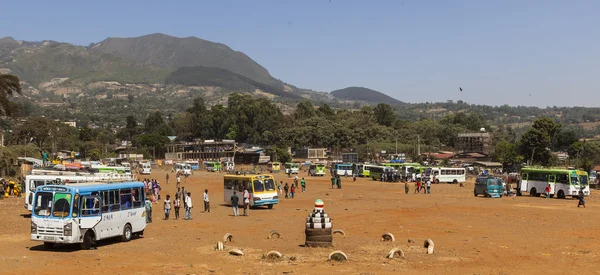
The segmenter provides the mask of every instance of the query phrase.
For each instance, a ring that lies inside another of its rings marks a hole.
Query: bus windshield
[[[578,185],[579,183],[579,178],[576,176],[571,176],[571,184],[574,185]]]
[[[267,191],[271,191],[275,190],[275,184],[273,179],[265,179],[264,182],[265,188]]]
[[[253,183],[253,188],[254,192],[264,192],[264,186],[261,180],[254,180]]]
[[[588,185],[588,177],[584,175],[580,176],[579,175],[579,180],[581,185]]]
[[[53,194],[49,192],[38,192],[36,195],[36,203],[34,211],[35,215],[47,217],[54,216],[52,217],[64,218],[69,216],[72,200],[71,194],[65,193],[57,193]]]

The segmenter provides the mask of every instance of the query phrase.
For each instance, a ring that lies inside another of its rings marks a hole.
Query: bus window
[[[578,185],[579,183],[579,181],[577,175],[573,175],[575,176],[571,176],[571,184],[574,185]]]
[[[109,196],[110,207],[110,211],[119,211],[120,209],[120,203],[119,190],[110,190],[109,192],[110,198]]]
[[[133,207],[136,208],[142,207],[142,202],[140,196],[141,192],[141,188],[133,188],[131,192],[132,197]]]
[[[36,193],[37,196],[36,201],[36,205],[34,209],[34,213],[39,216],[50,216],[51,212],[50,213],[52,206],[52,200],[53,196],[52,193],[46,192],[40,192]]]
[[[99,205],[99,201],[97,197],[83,197],[82,202],[82,207],[83,205],[82,212],[82,216],[94,216],[99,214],[100,212]]]
[[[131,200],[131,189],[127,189],[122,189],[120,190],[121,202],[120,200],[121,205],[121,209],[129,209],[132,207]]]
[[[273,179],[268,178],[270,179],[265,179],[264,182],[265,188],[267,191],[271,191],[275,190],[275,184],[273,180]]]
[[[73,202],[73,206],[72,217],[75,218],[79,215],[79,198],[80,200],[79,194],[76,194],[74,197]]]
[[[30,184],[29,187],[30,191],[34,191],[36,187],[40,186],[44,186],[45,185],[45,181],[43,180],[30,180]]]
[[[264,192],[264,186],[261,180],[254,180],[253,183],[253,188],[254,192]]]
[[[102,211],[105,212],[109,212],[109,204],[110,206],[109,199],[109,191],[103,191],[101,192],[102,204]]]
[[[580,175],[582,176],[579,176],[580,184],[583,185],[588,185],[588,177],[584,175]]]
[[[559,183],[564,184],[568,184],[568,176],[565,174],[558,174],[556,177],[556,182]]]

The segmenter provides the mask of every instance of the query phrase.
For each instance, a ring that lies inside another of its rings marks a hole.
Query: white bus
[[[437,167],[432,168],[426,168],[424,173],[426,177],[429,177],[432,181],[435,177],[435,183],[454,183],[452,184],[462,183],[466,182],[466,168],[459,168]]]
[[[180,172],[184,175],[191,175],[192,173],[192,169],[190,164],[184,163],[176,163],[175,165],[176,173],[180,173]]]
[[[25,192],[24,200],[25,198],[24,207],[31,212],[32,208],[33,193],[37,187],[47,185],[67,185],[79,183],[93,182],[122,181],[131,181],[136,179],[130,175],[101,173],[95,174],[84,174],[69,172],[63,172],[59,174],[52,173],[57,171],[47,171],[33,170],[31,175],[27,175],[25,179],[24,193]]]
[[[270,209],[272,209],[274,205],[278,203],[278,196],[273,175],[224,175],[224,201],[231,206],[231,197],[235,190],[239,200],[239,206],[243,205],[243,193],[244,189],[248,190],[250,197],[250,207],[262,206],[266,206]]]
[[[580,190],[584,192],[584,196],[590,195],[589,182],[587,172],[583,171],[563,169],[526,168],[522,168],[518,185],[518,195],[520,195],[524,192],[529,192],[529,196],[539,196],[544,193],[547,186],[550,185],[550,196],[556,195],[557,198],[561,199],[567,196],[577,197]]]
[[[151,166],[150,162],[143,162],[139,164],[138,172],[141,174],[148,175],[152,174],[151,173]]]
[[[133,236],[142,236],[146,226],[146,214],[144,206],[144,184],[140,182],[128,182],[126,183],[102,184],[81,184],[68,186],[58,185],[51,185],[41,186],[36,188],[33,202],[34,206],[31,219],[31,240],[43,242],[46,249],[50,249],[57,243],[69,244],[74,243],[79,243],[82,249],[88,249],[95,241],[108,238],[119,237],[126,242],[131,240]]]

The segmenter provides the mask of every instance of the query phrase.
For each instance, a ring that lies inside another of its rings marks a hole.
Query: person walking
[[[576,207],[584,206],[582,207],[586,208],[586,203],[584,195],[583,189],[580,189],[578,195],[578,206]]]
[[[178,172],[176,180],[177,182],[177,188],[181,187],[180,186],[181,180],[179,173]]]
[[[405,184],[404,189],[405,187],[405,194],[408,194],[409,192],[409,188],[408,181],[406,181]]]
[[[203,196],[204,204],[204,210],[205,214],[207,212],[211,213],[210,208],[209,200],[208,191],[206,188]]]
[[[154,181],[156,182],[156,193],[159,201],[161,198],[160,194],[161,188],[160,183],[158,181]]]
[[[234,215],[235,216],[237,217],[239,214],[238,208],[239,198],[236,193],[236,191],[234,191],[232,196],[231,197],[231,202]]]
[[[171,207],[170,195],[166,195],[166,197],[164,201],[164,210],[165,216],[164,220],[168,220],[170,215]]]
[[[250,201],[250,197],[249,193],[247,189],[245,189],[243,193],[244,205],[244,216],[248,216],[249,214]]]
[[[283,194],[282,195],[283,189],[283,183],[281,180],[278,186],[278,194],[280,198]]]
[[[339,174],[336,179],[337,188],[340,189],[342,188],[341,176],[340,178]]]
[[[285,193],[285,197],[287,200],[288,196],[289,186],[287,182],[286,181],[284,188]]]
[[[304,178],[302,178],[301,181],[302,193],[305,193],[306,189],[306,183]]]
[[[185,220],[192,220],[192,214],[191,214],[193,206],[192,201],[191,194],[192,193],[188,192],[185,200],[186,208],[186,215]]]
[[[295,188],[293,184],[290,189],[290,195],[292,199],[294,198]]]
[[[334,189],[336,182],[336,178],[334,174],[332,174],[331,181],[332,189]]]
[[[356,182],[357,176],[355,173],[353,176],[353,182]]]
[[[427,188],[426,186],[427,190],[426,193],[429,194],[431,194],[431,184],[432,184],[431,180],[427,180]]]
[[[147,197],[145,201],[146,219],[146,223],[152,223],[152,201]]]
[[[177,220],[179,217],[179,212],[181,204],[181,202],[180,195],[178,193],[180,192],[176,193],[175,198],[173,204],[175,211],[175,216]]]

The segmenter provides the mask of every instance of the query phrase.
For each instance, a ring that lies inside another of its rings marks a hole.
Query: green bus
[[[325,176],[326,172],[326,168],[324,164],[314,164],[309,166],[308,175],[311,176]]]
[[[529,196],[539,196],[544,193],[547,186],[550,185],[550,190],[549,194],[552,198],[555,194],[557,198],[562,199],[568,196],[576,197],[579,195],[579,191],[583,191],[584,195],[590,195],[588,173],[584,171],[567,169],[535,168],[526,167],[521,169],[520,176],[521,179],[518,184],[518,195],[520,195],[524,192],[529,192]]]
[[[222,169],[222,164],[219,162],[205,162],[205,166],[207,171],[210,172],[214,172],[223,170]]]
[[[358,176],[361,177],[370,177],[370,167],[376,165],[372,165],[367,163],[365,164],[359,164],[357,165],[358,169]]]

